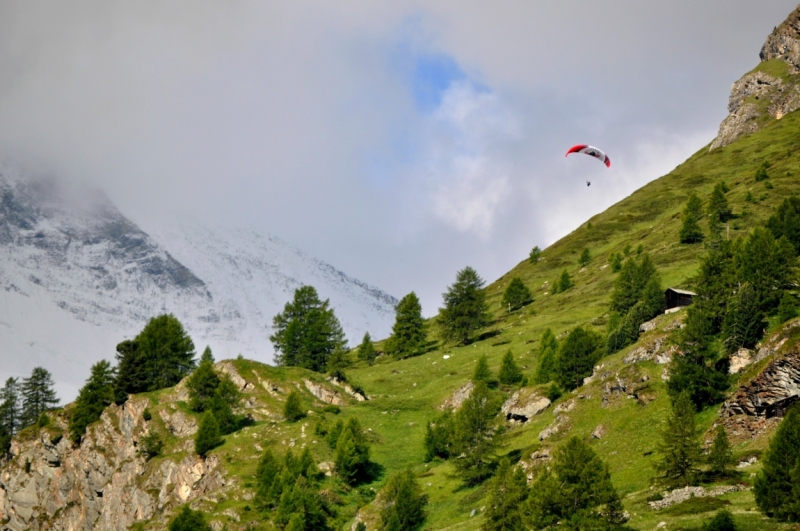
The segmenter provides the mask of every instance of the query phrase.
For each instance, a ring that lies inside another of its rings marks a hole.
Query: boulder
[[[341,406],[347,405],[346,400],[340,395],[338,391],[330,389],[324,385],[313,382],[307,379],[303,380],[305,386],[311,394],[326,404]]]
[[[507,420],[511,421],[526,422],[532,417],[547,409],[551,403],[549,399],[539,394],[528,388],[522,388],[514,393],[501,407],[501,412],[505,415]]]
[[[439,407],[440,410],[455,410],[459,409],[465,400],[470,396],[472,391],[474,388],[474,384],[470,381],[465,383],[443,402]]]

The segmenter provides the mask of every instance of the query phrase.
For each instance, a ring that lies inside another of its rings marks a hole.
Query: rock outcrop
[[[0,474],[0,520],[3,530],[15,531],[32,530],[108,531],[126,529],[135,522],[148,519],[160,512],[222,488],[226,483],[215,456],[204,460],[194,455],[184,456],[180,460],[162,459],[157,467],[153,462],[148,463],[138,450],[139,439],[149,431],[151,422],[144,421],[143,412],[150,402],[144,398],[133,398],[121,406],[110,406],[102,415],[100,421],[90,426],[80,445],[75,447],[68,438],[54,433],[66,431],[66,418],[63,413],[54,420],[54,428],[32,429],[27,435],[13,440],[11,448],[12,458],[4,465]]]
[[[728,108],[729,114],[722,122],[717,136],[710,146],[710,150],[728,145],[741,136],[754,133],[774,119],[780,119],[785,115],[800,108],[800,47],[800,6],[797,7],[781,25],[777,27],[767,39],[760,52],[761,64],[732,85]],[[775,61],[783,63],[776,66]]]
[[[540,395],[528,388],[522,388],[514,393],[501,407],[501,411],[505,416],[508,421],[526,422],[532,417],[542,412],[550,406],[551,402],[548,398]]]
[[[448,409],[455,410],[459,409],[463,402],[471,395],[474,385],[471,381],[464,384],[445,400],[439,408],[441,410],[446,410]]]

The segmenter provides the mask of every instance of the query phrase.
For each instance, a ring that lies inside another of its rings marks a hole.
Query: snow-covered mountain
[[[117,342],[136,335],[150,317],[166,312],[174,313],[186,326],[199,351],[208,343],[218,359],[241,355],[269,362],[274,354],[269,338],[272,320],[300,285],[313,285],[323,298],[329,298],[351,343],[357,343],[366,330],[376,337],[388,335],[393,319],[396,299],[279,240],[252,230],[188,225],[160,228],[149,235],[121,214],[101,192],[72,194],[52,182],[29,180],[16,169],[0,165],[0,378],[26,376],[39,364],[54,373],[62,397],[70,400],[88,375],[90,365],[102,358],[113,360]]]

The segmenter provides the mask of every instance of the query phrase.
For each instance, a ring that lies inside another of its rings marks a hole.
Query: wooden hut
[[[665,293],[666,311],[665,313],[670,313],[683,307],[691,305],[693,301],[693,299],[697,294],[691,291],[674,288],[668,288]]]

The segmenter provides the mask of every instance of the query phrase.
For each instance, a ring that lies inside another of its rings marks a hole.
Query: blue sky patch
[[[430,112],[436,109],[441,103],[444,92],[450,87],[452,83],[466,79],[466,75],[453,58],[445,55],[435,55],[416,58],[414,66],[412,82],[412,93],[418,109],[424,112]]]

